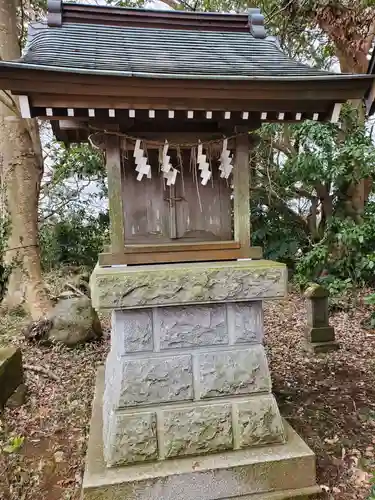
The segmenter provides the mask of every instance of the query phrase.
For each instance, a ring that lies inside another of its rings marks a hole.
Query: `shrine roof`
[[[281,51],[274,38],[266,37],[263,24],[263,18],[257,9],[250,9],[254,14],[231,14],[197,13],[174,11],[157,11],[72,4],[51,0],[49,6],[48,22],[30,24],[27,47],[22,58],[17,61],[1,62],[1,66],[9,66],[54,71],[134,77],[159,78],[224,79],[229,80],[272,79],[283,80],[348,78],[352,76],[322,71],[291,59]]]
[[[374,74],[344,74],[324,71],[291,59],[280,48],[275,38],[267,36],[262,15],[258,9],[248,9],[248,13],[234,14],[137,9],[70,3],[63,3],[59,0],[48,0],[48,15],[44,22],[30,23],[26,47],[20,60],[0,61],[0,87],[20,96],[21,116],[64,121],[65,117],[106,123],[108,118],[122,128],[150,126],[149,120],[154,123],[155,130],[173,117],[186,132],[188,126],[196,127],[195,120],[203,127],[219,128],[225,126],[235,127],[245,125],[256,128],[262,120],[296,122],[306,118],[321,121],[338,119],[341,105],[348,100],[366,100],[366,106],[369,111],[374,101]]]
[[[143,27],[124,27],[73,23],[51,28],[44,24],[35,26],[25,54],[19,62],[42,67],[51,67],[74,71],[111,74],[120,73],[124,76],[132,76],[194,78],[216,77],[225,79],[229,78],[280,77],[319,77],[328,73],[307,66],[288,58],[278,47],[273,40],[256,38],[248,32],[178,30]]]

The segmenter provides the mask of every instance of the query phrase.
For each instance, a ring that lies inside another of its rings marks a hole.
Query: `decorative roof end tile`
[[[264,24],[264,17],[261,13],[259,8],[250,8],[248,11],[249,21],[249,25],[251,34],[256,38],[264,39],[267,36]]]
[[[48,0],[47,6],[48,14],[47,19],[49,28],[50,27],[60,27],[62,24],[62,0]]]

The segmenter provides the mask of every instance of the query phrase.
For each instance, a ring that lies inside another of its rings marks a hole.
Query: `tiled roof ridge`
[[[111,26],[120,26],[157,27],[165,29],[178,29],[224,31],[231,31],[250,32],[255,38],[266,38],[264,23],[264,17],[258,8],[249,8],[247,12],[238,14],[228,13],[169,10],[161,10],[120,7],[101,5],[78,4],[59,0],[48,0],[48,26],[56,27],[71,23],[90,24],[97,24]]]

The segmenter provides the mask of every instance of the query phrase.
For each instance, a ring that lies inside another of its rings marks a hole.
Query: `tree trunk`
[[[367,73],[368,63],[367,56],[372,45],[375,31],[374,11],[372,15],[370,13],[370,20],[367,32],[361,24],[365,20],[358,13],[358,26],[353,25],[353,21],[351,17],[343,23],[337,22],[340,17],[336,11],[337,5],[331,9],[327,7],[320,12],[326,13],[324,17],[317,20],[320,27],[334,44],[337,57],[339,61],[342,73]],[[372,178],[365,178],[355,184],[351,185],[347,193],[347,205],[351,204],[351,212],[355,214],[354,219],[360,222],[372,187]],[[365,122],[365,115],[362,107],[362,103],[353,103],[359,110],[361,120]],[[360,34],[365,32],[365,36]]]
[[[38,242],[38,201],[41,179],[43,171],[41,149],[36,120],[22,119],[18,111],[17,99],[1,92],[0,118],[1,180],[5,193],[5,209],[10,221],[10,232],[4,261],[15,266],[10,278],[7,295],[4,300],[5,304],[10,307],[16,307],[25,301],[31,316],[35,320],[45,316],[51,305],[44,287],[41,273],[40,254]],[[16,0],[0,0],[0,57],[5,60],[20,58],[20,50],[18,39]]]

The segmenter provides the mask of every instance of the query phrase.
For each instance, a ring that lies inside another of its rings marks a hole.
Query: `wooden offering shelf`
[[[147,245],[126,245],[123,252],[119,253],[106,252],[99,255],[99,266],[126,265],[149,264],[162,263],[172,263],[227,260],[248,259],[262,259],[262,247],[251,247],[245,248],[240,246],[240,243],[233,241],[185,243],[175,244]]]

